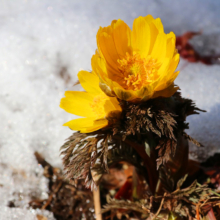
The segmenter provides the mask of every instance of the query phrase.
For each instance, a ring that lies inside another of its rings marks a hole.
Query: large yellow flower
[[[174,86],[173,82],[179,73],[175,71],[179,62],[179,55],[175,47],[175,34],[172,32],[166,35],[164,32],[163,26],[159,18],[155,19],[150,15],[143,17],[139,17],[134,20],[132,31],[122,20],[113,20],[110,26],[102,28],[100,28],[97,34],[97,41],[98,49],[92,59],[92,70],[99,76],[100,82],[100,87],[108,96],[116,96],[120,99],[134,102],[143,101],[160,96],[169,97],[173,95],[178,88]]]
[[[60,107],[66,111],[73,114],[84,117],[85,118],[80,118],[72,120],[64,124],[64,126],[68,126],[70,129],[79,131],[82,133],[87,133],[95,131],[107,126],[117,118],[119,117],[122,110],[116,98],[107,96],[99,87],[99,78],[95,74],[84,71],[80,71],[78,74],[79,81],[82,86],[87,92],[73,91],[68,91],[64,93],[66,97],[61,99]]]

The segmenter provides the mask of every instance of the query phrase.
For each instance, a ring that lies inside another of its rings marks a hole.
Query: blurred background
[[[91,58],[96,48],[96,34],[99,27],[109,25],[113,19],[123,19],[131,28],[134,18],[151,14],[155,18],[160,17],[164,26],[166,33],[173,31],[177,36],[189,31],[197,32],[202,31],[201,35],[194,37],[190,42],[199,53],[205,55],[220,54],[220,1],[214,0],[178,0],[174,1],[170,0],[73,0],[0,0],[0,120],[1,124],[0,139],[0,219],[36,219],[36,214],[43,211],[27,209],[30,198],[34,196],[43,198],[47,198],[47,180],[43,175],[43,169],[37,162],[34,155],[35,150],[41,153],[53,166],[62,167],[61,159],[59,155],[59,148],[72,133],[68,128],[61,125],[75,117],[59,108],[59,103],[66,90],[81,90],[80,86],[72,87],[77,80],[78,70],[91,70]],[[198,159],[204,159],[220,149],[220,64],[206,65],[200,62],[192,63],[182,59],[178,67],[181,71],[175,83],[180,86],[183,97],[191,98],[199,108],[207,110],[207,113],[188,117],[190,128],[187,132],[194,138],[204,144],[206,148],[200,149],[191,145],[191,157]],[[45,210],[44,214],[49,219],[54,219],[52,214]],[[16,208],[9,208],[8,204],[13,200]]]

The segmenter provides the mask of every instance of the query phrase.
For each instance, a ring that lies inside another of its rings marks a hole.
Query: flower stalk
[[[102,220],[101,208],[100,195],[100,190],[98,186],[97,189],[94,189],[93,192],[94,205],[96,218],[98,220]]]

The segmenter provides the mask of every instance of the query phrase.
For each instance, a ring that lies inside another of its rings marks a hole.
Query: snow
[[[42,168],[38,165],[33,152],[38,151],[54,166],[61,167],[61,160],[59,154],[59,149],[65,139],[73,133],[66,127],[62,127],[63,123],[75,117],[59,108],[60,99],[63,95],[65,90],[73,89],[73,85],[77,78],[78,71],[82,69],[91,70],[90,60],[96,48],[96,33],[99,27],[109,25],[112,20],[120,18],[131,26],[134,18],[151,14],[162,19],[166,32],[173,31],[178,35],[188,31],[203,31],[203,34],[192,41],[199,50],[220,53],[220,21],[219,17],[220,1],[206,0],[165,1],[159,0],[151,0],[147,1],[139,0],[79,0],[46,0],[42,1],[34,0],[0,0],[0,107],[1,111],[0,118],[1,123],[0,140],[0,219],[6,220],[15,219],[36,219],[37,212],[26,207],[33,195],[43,198],[47,198],[47,180],[43,177]],[[187,63],[187,61],[181,61],[180,68],[181,72],[175,83],[181,87],[183,96],[193,99],[200,108],[207,110],[207,113],[188,117],[190,128],[188,133],[208,147],[203,150],[192,147],[193,151],[206,152],[207,156],[213,154],[217,149],[220,143],[219,131],[220,127],[220,119],[219,115],[220,105],[220,65],[207,66],[199,63]],[[18,208],[8,208],[7,203],[14,200]],[[53,219],[52,213],[42,213],[49,219]],[[74,89],[80,89],[79,85]],[[64,74],[64,79],[60,76]]]
[[[43,219],[48,220],[55,220],[55,218],[53,216],[53,214],[46,210],[29,210],[18,208],[12,208],[4,207],[0,207],[1,219],[6,220],[24,220],[22,219],[33,220]]]

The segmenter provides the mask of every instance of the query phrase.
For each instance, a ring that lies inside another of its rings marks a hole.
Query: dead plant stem
[[[95,210],[96,220],[102,220],[101,208],[100,197],[100,191],[99,187],[96,187],[98,188],[93,190],[94,206]]]

